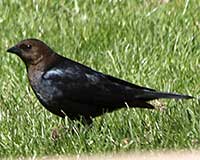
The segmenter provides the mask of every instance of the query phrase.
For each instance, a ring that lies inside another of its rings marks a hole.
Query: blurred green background
[[[67,57],[91,67],[97,70],[137,84],[161,90],[188,94],[196,96],[200,95],[200,36],[200,1],[194,0],[161,2],[156,0],[111,0],[107,1],[99,0],[84,0],[64,1],[34,0],[30,1],[20,0],[0,0],[0,65],[0,157],[42,156],[47,155],[73,154],[136,151],[178,149],[198,149],[200,145],[200,106],[198,100],[179,101],[167,100],[161,101],[167,109],[161,110],[129,109],[124,109],[96,118],[91,128],[83,126],[78,122],[63,121],[58,117],[47,111],[37,100],[28,83],[25,66],[19,58],[6,52],[9,47],[26,38],[37,38],[44,41],[57,52]]]

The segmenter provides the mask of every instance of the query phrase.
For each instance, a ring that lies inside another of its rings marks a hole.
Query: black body
[[[27,69],[30,83],[37,97],[42,104],[46,108],[51,112],[63,118],[67,116],[71,119],[78,119],[82,117],[87,121],[91,120],[91,118],[98,116],[106,112],[110,112],[120,108],[124,107],[128,104],[129,107],[136,107],[153,109],[155,107],[148,103],[148,101],[161,98],[189,99],[192,96],[170,93],[158,92],[153,89],[139,86],[117,78],[95,71],[88,67],[76,62],[61,56],[57,54],[44,43],[35,39],[28,39],[21,42],[7,51],[10,52],[15,53],[25,62]]]

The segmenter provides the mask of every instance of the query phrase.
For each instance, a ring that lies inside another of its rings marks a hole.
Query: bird
[[[50,112],[58,116],[63,118],[67,117],[72,120],[79,120],[83,119],[87,122],[90,122],[94,118],[102,115],[107,112],[111,112],[128,106],[133,107],[153,109],[155,108],[149,101],[162,98],[171,99],[190,99],[194,97],[184,94],[166,92],[162,92],[149,88],[137,85],[129,82],[95,70],[87,66],[58,54],[44,42],[38,39],[30,38],[21,41],[6,51],[8,52],[16,54],[25,64],[28,76],[28,79],[33,91],[41,104]]]

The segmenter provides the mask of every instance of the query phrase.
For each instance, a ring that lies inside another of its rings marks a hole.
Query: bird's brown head
[[[27,66],[31,65],[35,65],[42,61],[45,57],[45,59],[53,53],[52,49],[51,49],[43,42],[37,39],[27,39],[20,42],[14,46],[8,49],[7,52],[13,53],[17,55],[24,61]]]

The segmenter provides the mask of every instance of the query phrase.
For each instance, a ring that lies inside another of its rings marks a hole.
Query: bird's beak
[[[21,51],[18,47],[14,46],[10,48],[6,51],[11,53],[20,54],[21,52]]]

